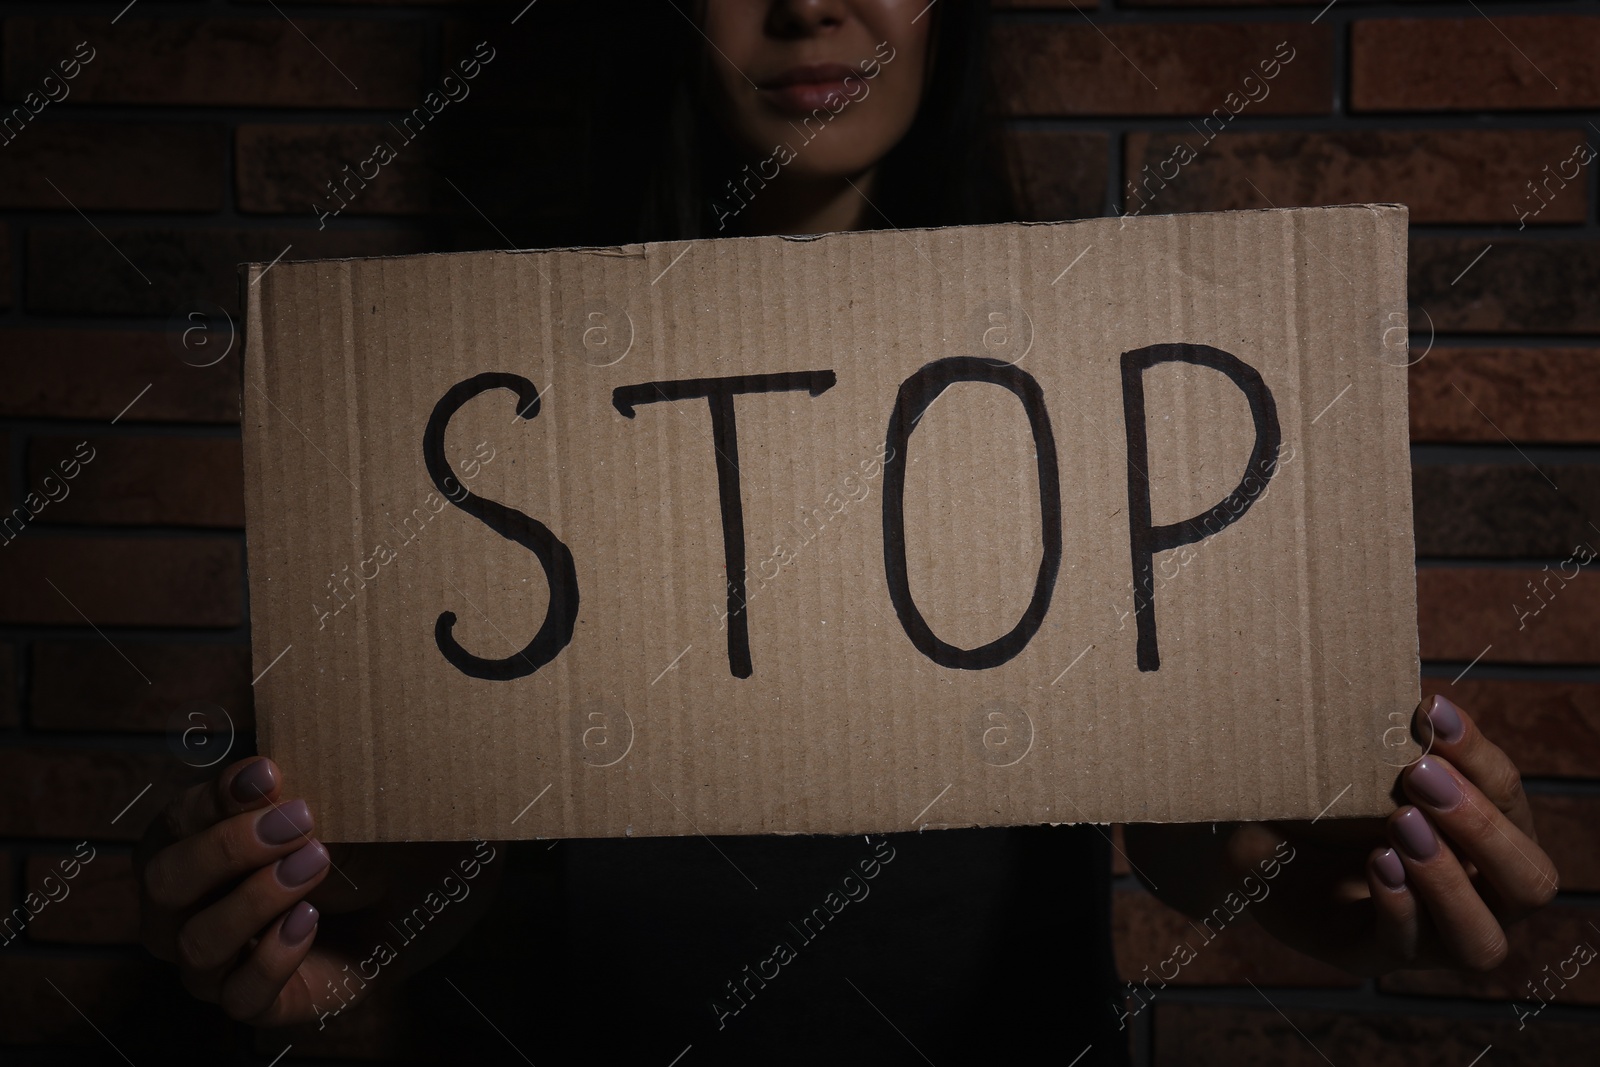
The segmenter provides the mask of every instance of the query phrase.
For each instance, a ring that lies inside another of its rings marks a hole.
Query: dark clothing
[[[1109,846],[1096,828],[1086,826],[944,830],[865,837],[702,837],[517,843],[508,847],[501,897],[470,939],[418,980],[443,989],[428,1000],[454,1051],[478,1062],[547,1064],[625,1062],[692,1067],[715,1063],[875,1064],[1047,1063],[1088,1065],[1126,1063],[1126,1032],[1117,1028],[1116,981],[1109,934]]]

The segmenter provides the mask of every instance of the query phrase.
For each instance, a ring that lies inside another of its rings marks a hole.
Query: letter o
[[[937,664],[954,669],[981,670],[1001,665],[1019,654],[1039,629],[1048,610],[1062,555],[1061,503],[1057,451],[1041,388],[1034,377],[1014,365],[975,357],[949,357],[929,363],[902,382],[888,427],[887,444],[891,454],[902,458],[902,462],[886,465],[883,498],[883,528],[885,571],[892,605],[913,646]],[[1043,552],[1030,603],[1015,626],[1004,636],[973,649],[963,649],[941,639],[932,631],[911,597],[906,555],[904,501],[906,463],[903,459],[919,418],[949,385],[965,381],[995,384],[1018,396],[1027,415],[1037,458]]]

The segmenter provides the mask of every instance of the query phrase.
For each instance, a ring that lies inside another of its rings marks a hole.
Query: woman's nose
[[[768,31],[778,36],[805,36],[843,24],[848,14],[848,0],[772,0],[769,10]]]

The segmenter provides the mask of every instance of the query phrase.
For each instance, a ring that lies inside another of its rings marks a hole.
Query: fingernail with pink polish
[[[274,846],[288,843],[309,834],[314,822],[305,800],[295,800],[266,810],[256,822],[257,837],[265,844]]]
[[[1438,760],[1424,756],[1409,773],[1409,782],[1427,803],[1441,810],[1452,810],[1462,799],[1460,788],[1448,770]]]
[[[260,759],[246,767],[237,774],[231,784],[230,791],[236,802],[245,803],[257,801],[270,794],[277,783],[277,774],[270,759]]]
[[[1407,855],[1416,860],[1428,860],[1438,853],[1438,841],[1424,814],[1416,807],[1407,807],[1390,823],[1394,840]]]
[[[298,946],[308,937],[316,926],[320,916],[318,909],[306,901],[301,901],[292,909],[280,928],[280,937],[283,943],[290,947]]]
[[[1434,695],[1427,716],[1438,740],[1447,743],[1453,743],[1461,739],[1464,734],[1464,725],[1459,709],[1452,702],[1442,695]]]
[[[1393,849],[1385,849],[1374,858],[1374,867],[1381,881],[1389,888],[1397,890],[1405,886],[1405,875],[1403,863],[1399,857]]]
[[[320,842],[312,841],[279,861],[277,868],[277,879],[285,888],[295,888],[305,883],[329,866],[330,858],[325,848]]]

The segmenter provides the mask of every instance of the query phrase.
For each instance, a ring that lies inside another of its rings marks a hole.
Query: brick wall
[[[86,840],[96,850],[67,899],[50,905],[0,953],[0,1042],[114,1060],[108,1047],[189,1049],[206,1062],[268,1058],[280,1051],[187,999],[169,972],[137,949],[129,847],[163,799],[198,774],[163,738],[173,713],[204,699],[228,709],[246,752],[251,729],[239,452],[237,353],[204,367],[226,344],[239,260],[383,254],[441,246],[441,214],[480,224],[471,241],[535,246],[574,240],[562,225],[585,190],[561,160],[596,136],[576,107],[600,66],[557,44],[574,4],[402,2],[84,2],[4,4],[0,83],[8,115],[33,92],[70,90],[0,140],[0,493],[11,507],[55,495],[0,552],[0,899],[8,910]],[[1412,208],[1412,424],[1424,683],[1470,708],[1524,769],[1544,840],[1564,875],[1559,903],[1517,929],[1510,961],[1488,976],[1414,974],[1360,983],[1281,948],[1247,925],[1229,929],[1133,1025],[1136,1056],[1152,1064],[1472,1063],[1580,1061],[1600,1033],[1600,970],[1586,969],[1521,1029],[1509,1001],[1600,934],[1600,643],[1600,579],[1587,572],[1518,626],[1528,582],[1600,534],[1600,252],[1594,163],[1567,181],[1575,145],[1600,145],[1600,3],[1391,3],[1224,0],[1009,0],[1000,15],[996,59],[1027,206],[1036,218],[1382,201]],[[310,210],[325,186],[478,39],[537,57],[523,72],[540,90],[478,122],[520,131],[472,181],[441,183],[423,154],[404,156],[323,229]],[[1183,923],[1120,871],[1115,921],[1121,967],[1131,975],[1167,956]],[[1227,121],[1203,121],[1276,56],[1268,91]],[[1196,152],[1175,180],[1145,183],[1183,140]],[[363,1040],[347,1033],[340,1048],[298,1044],[289,1057],[362,1055]]]

